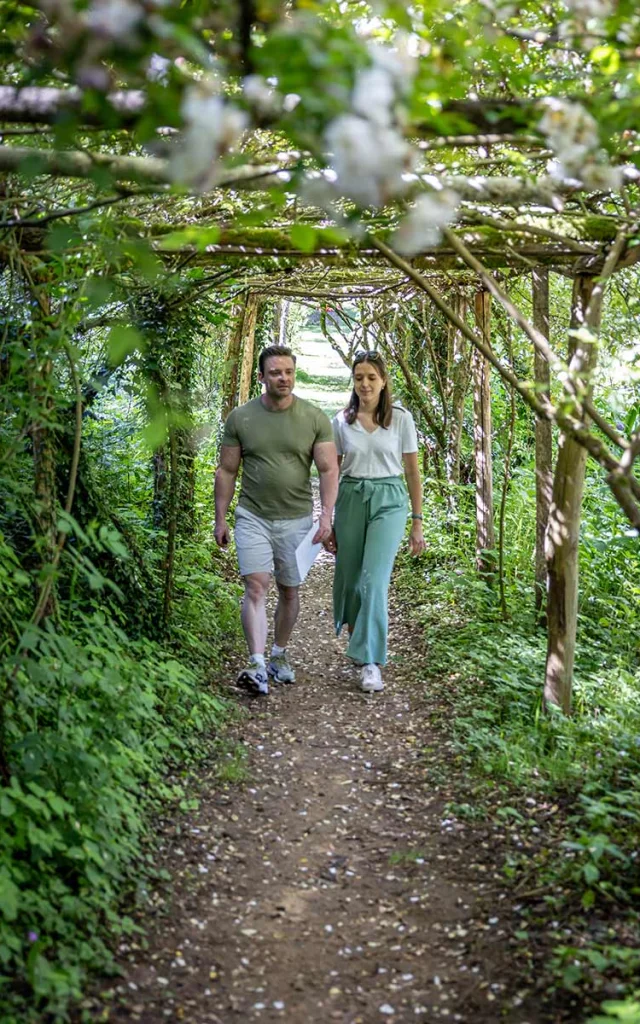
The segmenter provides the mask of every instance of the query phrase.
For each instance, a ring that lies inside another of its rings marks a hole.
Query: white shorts
[[[274,573],[277,582],[285,586],[297,586],[301,583],[294,552],[311,527],[313,520],[312,514],[295,519],[266,520],[238,505],[235,514],[235,544],[241,576],[257,573]]]

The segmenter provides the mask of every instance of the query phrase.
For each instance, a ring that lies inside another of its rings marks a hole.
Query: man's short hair
[[[296,356],[289,347],[277,345],[273,345],[261,350],[259,357],[259,373],[264,376],[266,360],[275,357],[289,357],[292,359],[295,367],[296,361]]]

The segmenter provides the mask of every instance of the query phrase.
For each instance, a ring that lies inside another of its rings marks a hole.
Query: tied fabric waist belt
[[[365,502],[370,500],[379,485],[399,485],[404,492],[404,487],[401,476],[394,476],[383,478],[358,478],[345,476],[341,479],[340,484],[346,484],[357,493],[361,494]]]

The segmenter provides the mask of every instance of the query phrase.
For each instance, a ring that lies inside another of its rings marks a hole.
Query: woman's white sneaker
[[[378,665],[374,664],[367,664],[363,666],[361,674],[361,689],[365,692],[378,692],[384,690],[384,685]]]

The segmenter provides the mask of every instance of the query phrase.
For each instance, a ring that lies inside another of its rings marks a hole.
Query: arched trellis
[[[577,579],[577,535],[586,457],[590,456],[601,466],[610,489],[632,525],[640,530],[640,485],[635,472],[640,436],[625,437],[599,413],[590,396],[603,291],[611,274],[638,261],[640,248],[632,244],[636,222],[625,202],[592,203],[580,182],[534,177],[439,175],[438,187],[454,190],[461,202],[456,229],[444,229],[441,244],[425,247],[409,262],[396,252],[384,217],[353,234],[331,223],[323,212],[295,200],[282,213],[265,217],[268,227],[240,227],[227,223],[225,203],[243,195],[260,204],[271,187],[286,193],[304,172],[297,154],[221,171],[207,196],[182,197],[171,194],[171,162],[165,158],[2,145],[0,149],[0,169],[11,173],[24,168],[53,180],[85,182],[102,173],[112,182],[115,195],[86,202],[85,211],[128,203],[131,213],[114,215],[109,225],[122,241],[114,262],[120,271],[128,265],[127,241],[141,245],[174,277],[198,267],[202,276],[169,302],[173,310],[191,294],[211,292],[213,303],[238,303],[239,318],[229,340],[228,401],[247,396],[257,305],[262,295],[339,307],[345,300],[382,303],[385,296],[424,295],[449,325],[452,349],[466,343],[472,356],[477,421],[485,420],[476,440],[479,567],[490,572],[492,562],[483,553],[492,550],[488,385],[491,368],[529,405],[539,426],[538,586],[541,590],[544,534],[550,640],[545,699],[569,710],[576,623]],[[78,209],[54,204],[52,209],[25,216],[9,213],[1,224],[7,234],[0,242],[0,262],[14,259],[16,248],[42,268],[47,264],[47,232],[52,222],[78,216]],[[520,380],[510,365],[496,355],[490,340],[491,302],[496,302],[533,345],[537,378]],[[0,91],[0,112],[9,123],[50,123],[77,100],[58,91],[23,93]],[[549,347],[545,275],[551,272],[573,279],[572,334],[563,358]],[[435,447],[455,477],[459,410],[443,402],[440,420],[426,404],[421,408]],[[431,138],[424,143],[437,149],[486,145],[539,150],[539,138],[509,135],[514,126],[495,119],[494,134]],[[517,309],[502,285],[506,274],[533,276],[533,319]],[[123,95],[114,102],[123,125],[134,123],[141,110],[139,95]],[[397,347],[389,350],[418,399],[421,390],[410,362]],[[546,423],[560,430],[558,459],[550,492],[550,433]],[[406,202],[434,185],[418,173],[404,195]],[[148,197],[164,197],[162,218],[150,206],[142,217],[136,212]],[[487,114],[486,105],[471,105],[469,118]],[[460,400],[460,379],[452,386],[450,400]],[[82,261],[82,243],[77,243],[77,259]]]
[[[35,624],[64,596],[75,547],[61,564],[56,511],[72,502],[78,453],[99,466],[84,436],[91,399],[104,380],[131,388],[134,424],[168,411],[156,454],[165,476],[161,526],[137,559],[121,518],[131,560],[106,570],[116,583],[125,575],[123,613],[134,624],[137,598],[161,610],[162,621],[145,617],[146,632],[180,626],[182,584],[193,598],[199,574],[179,572],[190,557],[189,517],[179,515],[198,433],[217,404],[224,341],[240,349],[234,400],[246,395],[255,311],[291,300],[330,305],[348,342],[354,339],[338,313],[349,295],[361,314],[358,343],[385,344],[416,404],[424,400],[423,428],[448,477],[455,479],[459,401],[472,371],[477,399],[479,511],[490,509],[488,433],[486,386],[499,374],[506,387],[494,390],[494,415],[504,434],[517,397],[519,418],[535,417],[540,491],[554,490],[548,553],[550,615],[546,699],[568,708],[575,632],[576,549],[584,459],[593,458],[632,523],[637,523],[638,442],[631,372],[621,388],[629,415],[620,426],[604,393],[591,396],[600,296],[598,279],[637,260],[638,174],[626,161],[640,163],[637,123],[639,18],[635,4],[610,0],[507,3],[500,0],[411,4],[228,0],[213,4],[29,0],[23,5],[4,5],[0,20],[10,42],[0,92],[0,297],[13,290],[13,343],[0,344],[0,395],[10,408],[14,384],[32,435],[1,428],[18,455],[15,479],[36,484],[41,517],[28,547],[39,598],[15,603],[17,659],[40,664],[20,635],[33,604]],[[454,194],[455,229],[440,235],[428,217],[413,259],[398,261],[396,230],[431,205],[442,188]],[[78,527],[108,522],[112,508],[88,503],[81,466],[72,517]],[[360,126],[365,143],[346,173],[334,129],[346,117]],[[547,575],[542,532],[548,519],[541,496],[538,505],[538,597]],[[216,427],[198,451],[199,487],[209,482]],[[146,454],[140,450],[135,462],[145,481],[141,506],[146,530],[151,495]],[[306,184],[335,182],[329,202],[312,209]],[[120,423],[115,473],[135,461]],[[378,144],[388,130],[400,156],[390,175],[379,173],[393,147]],[[363,87],[374,72],[387,85],[388,105]],[[20,987],[33,954],[25,937],[17,966]],[[553,353],[549,351],[547,276],[552,276]],[[630,333],[638,307],[622,313],[617,297],[613,310]],[[447,364],[425,389],[427,358]],[[0,743],[0,774],[6,783],[14,767]],[[549,122],[554,112],[569,131],[563,146]],[[150,378],[162,402],[156,411],[146,406]],[[8,356],[24,360],[25,373],[8,371]],[[557,464],[551,469],[551,431],[559,438]],[[107,365],[115,337],[120,370]],[[576,333],[569,334],[569,281]],[[208,507],[200,490],[197,506],[207,524]],[[478,538],[481,557],[493,541]],[[621,276],[635,288],[637,272]]]
[[[627,249],[625,228],[617,226],[617,234],[603,245],[591,239],[561,246],[554,240],[535,248],[541,263],[532,265],[530,246],[511,246],[502,258],[482,235],[447,232],[443,247],[406,262],[379,237],[371,236],[356,254],[328,246],[312,252],[299,252],[279,240],[280,248],[256,245],[257,238],[211,244],[193,258],[212,264],[241,258],[245,274],[243,289],[247,295],[284,297],[308,304],[338,309],[346,303],[380,304],[393,295],[397,307],[423,297],[436,307],[450,326],[452,350],[464,340],[473,352],[478,556],[479,569],[491,574],[494,546],[491,476],[489,373],[492,368],[528,405],[536,417],[538,479],[536,577],[537,602],[546,582],[545,616],[549,627],[549,650],[545,686],[545,700],[569,710],[577,623],[577,542],[586,458],[590,455],[604,469],[608,485],[633,525],[640,528],[640,486],[632,469],[640,450],[637,438],[626,439],[597,411],[590,394],[603,295],[607,281],[615,271],[636,261],[635,249]],[[382,318],[377,318],[388,351],[405,377],[435,443],[455,477],[455,443],[459,441],[460,379],[451,384],[451,407],[444,403],[441,423],[421,397],[420,382],[399,348],[386,339]],[[536,376],[533,381],[519,380],[510,365],[499,359],[490,343],[491,301],[497,301],[510,319],[531,342],[535,355]],[[551,349],[548,338],[548,271],[572,278],[575,286],[569,327],[577,334],[563,359]],[[501,283],[500,277],[512,272],[531,279],[533,316],[531,321],[518,310]],[[559,458],[551,475],[551,425],[559,429]],[[484,254],[489,251],[490,268],[476,253]],[[475,310],[472,323],[465,309]],[[346,343],[345,363],[352,353]],[[359,345],[357,331],[350,343]]]

